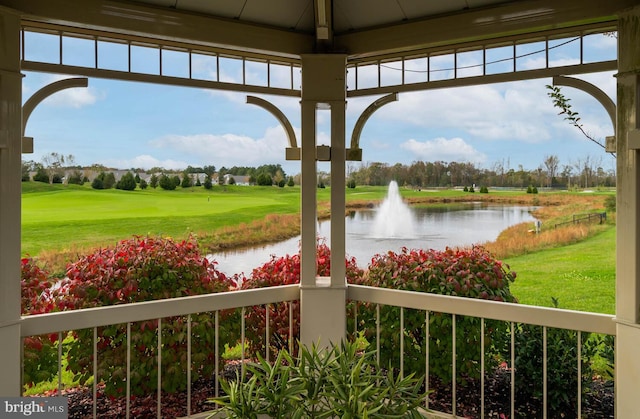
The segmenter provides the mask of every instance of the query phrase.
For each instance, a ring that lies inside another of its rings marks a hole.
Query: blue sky
[[[34,154],[24,154],[22,159],[40,161],[43,155],[53,152],[75,155],[76,164],[87,165],[98,163],[117,168],[148,168],[159,166],[169,169],[181,169],[187,166],[258,166],[264,164],[281,164],[289,176],[300,172],[299,162],[285,161],[286,136],[275,118],[263,109],[246,103],[247,94],[91,78],[88,88],[75,88],[56,93],[37,107],[29,119],[25,134],[34,138]],[[543,164],[546,155],[558,155],[561,165],[569,165],[589,157],[601,161],[601,167],[608,171],[615,168],[615,160],[565,121],[554,108],[545,85],[551,83],[550,78],[526,81],[399,94],[399,101],[386,105],[369,119],[361,135],[364,163],[376,162],[409,164],[417,160],[469,161],[483,168],[490,168],[500,161],[505,167],[534,169]],[[579,114],[587,132],[603,142],[605,137],[614,133],[607,113],[597,101],[583,92],[565,87],[563,91]],[[23,100],[45,85],[67,76],[26,72],[23,81]],[[290,120],[299,137],[300,133],[299,99],[262,96],[277,105]],[[377,97],[349,99],[347,109],[347,142],[359,114]],[[612,72],[577,76],[597,85],[615,100],[615,79]],[[614,38],[600,36],[590,50],[610,56],[617,46]],[[329,113],[320,111],[317,144],[329,144]],[[553,58],[556,65],[571,58],[559,55]],[[533,56],[524,66],[533,68],[537,65]],[[329,163],[319,163],[319,170],[329,171]]]

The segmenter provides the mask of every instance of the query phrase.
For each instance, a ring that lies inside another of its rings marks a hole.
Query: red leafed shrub
[[[509,285],[515,280],[516,274],[482,247],[475,246],[471,248],[438,250],[409,250],[404,247],[400,253],[391,252],[374,256],[364,281],[365,285],[505,302],[518,302],[510,292]],[[429,319],[429,338],[430,372],[445,381],[451,381],[452,337],[452,315],[431,312]],[[477,376],[480,357],[480,319],[468,317],[456,316],[456,342],[457,370],[460,375]],[[425,312],[417,310],[404,310],[404,364],[405,370],[423,374],[425,370]],[[380,315],[381,328],[380,343],[382,364],[399,365],[400,332],[399,327],[399,308],[384,305]],[[359,319],[368,339],[375,340],[375,307],[365,305],[359,312]],[[490,361],[490,355],[498,350],[489,334],[499,326],[498,322],[486,321],[485,353]]]
[[[58,352],[57,348],[58,340],[58,335],[54,334],[50,336],[31,336],[24,339],[23,351],[24,355],[23,382],[30,386],[37,382],[49,380],[57,374],[58,369],[57,358]],[[45,313],[53,311],[54,307],[51,290],[52,282],[47,272],[38,267],[32,258],[22,258],[21,263],[21,311],[23,315],[31,315]]]
[[[241,289],[250,289],[281,285],[300,284],[300,253],[281,257],[272,256],[271,260],[260,267],[253,269],[250,277],[243,280]],[[289,305],[292,304],[292,335],[294,347],[293,353],[297,353],[297,345],[300,335],[300,301],[294,301],[269,305],[269,323],[270,345],[272,353],[276,353],[279,349],[288,348],[289,336]],[[266,308],[262,305],[249,308],[245,316],[246,320],[246,334],[251,352],[264,353],[266,342]],[[323,239],[319,239],[317,245],[316,263],[318,276],[330,276],[330,249]],[[345,260],[347,282],[356,283],[361,281],[364,271],[357,266],[355,258],[351,257]]]
[[[190,239],[178,242],[168,239],[145,237],[136,237],[119,242],[114,248],[101,249],[82,258],[68,267],[67,274],[68,279],[63,286],[64,297],[57,301],[60,307],[66,309],[78,309],[227,291],[235,289],[235,281],[216,269],[215,264],[199,254],[195,240]],[[131,364],[130,386],[132,394],[141,395],[157,390],[158,320],[152,319],[131,324]],[[127,338],[126,323],[97,328],[98,359],[97,364],[98,380],[105,381],[105,392],[110,395],[124,395],[126,380]],[[187,316],[161,319],[162,341],[162,390],[172,392],[187,388]],[[191,375],[193,381],[202,376],[209,377],[214,369],[214,313],[203,313],[191,315]],[[68,355],[69,367],[83,383],[93,374],[93,330],[74,331],[74,339],[70,344]],[[222,312],[221,317],[220,344],[237,342],[237,333],[232,331],[234,312]]]

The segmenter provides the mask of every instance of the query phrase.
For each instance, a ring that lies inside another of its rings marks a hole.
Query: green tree
[[[289,187],[293,187],[295,184],[294,180],[292,176],[290,176],[288,180],[287,186],[288,185]]]
[[[156,189],[158,185],[158,177],[155,175],[157,174],[152,174],[150,178],[150,186],[154,189]]]
[[[204,184],[204,188],[208,190],[212,189],[213,186],[210,173],[209,175],[208,173],[205,178]]]
[[[32,180],[45,183],[49,183],[49,177],[46,171],[43,167],[39,167],[34,175]]]
[[[171,181],[173,184],[173,189],[174,189],[181,185],[181,180],[179,176],[177,175],[171,176]]]
[[[136,182],[134,177],[132,173],[130,172],[126,172],[122,177],[116,184],[116,189],[127,190],[131,191],[135,189],[136,187]]]
[[[91,188],[99,190],[104,189],[104,183],[102,179],[98,176],[92,181]]]
[[[143,179],[141,179],[139,183],[139,186],[141,190],[145,190],[148,186],[147,182]]]
[[[273,185],[273,181],[272,177],[268,174],[267,173],[263,173],[259,175],[258,175],[256,183],[260,186],[271,186]]]
[[[189,173],[185,171],[183,174],[183,177],[181,181],[180,186],[183,188],[188,188],[193,186],[193,182]]]
[[[107,172],[105,176],[103,181],[104,183],[104,189],[109,189],[113,188],[116,182],[114,173],[112,172]]]
[[[69,165],[73,165],[74,160],[75,160],[74,156],[70,154],[66,156],[62,154],[56,152],[52,152],[42,157],[43,166],[47,172],[50,184],[59,183],[55,181],[56,174],[61,180],[62,174],[62,170],[65,164]]]
[[[165,174],[162,174],[158,182],[159,185],[162,189],[167,190],[175,190],[177,185],[176,185],[170,177]]]
[[[68,176],[67,181],[67,183],[70,184],[82,185],[84,182],[84,178],[81,172],[77,169],[76,169]]]

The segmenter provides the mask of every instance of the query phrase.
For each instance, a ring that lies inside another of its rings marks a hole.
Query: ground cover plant
[[[340,345],[321,350],[314,346],[310,349],[302,345],[298,357],[293,357],[285,350],[280,351],[274,363],[267,363],[262,357],[247,366],[249,378],[244,380],[238,375],[233,379],[222,383],[226,396],[213,400],[223,406],[223,412],[232,418],[249,419],[265,415],[274,418],[388,418],[392,417],[421,418],[420,408],[426,396],[421,388],[424,378],[411,373],[405,376],[395,375],[392,368],[387,368],[375,362],[375,353],[367,350],[362,351],[356,343],[344,342]]]

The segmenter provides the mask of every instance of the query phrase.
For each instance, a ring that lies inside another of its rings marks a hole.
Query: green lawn
[[[43,189],[36,181],[23,184],[22,207],[22,254],[37,255],[41,250],[69,248],[71,243],[82,246],[98,243],[112,242],[136,235],[158,235],[182,237],[192,232],[210,231],[223,226],[244,223],[275,213],[297,213],[299,209],[299,188],[275,188],[235,186],[217,187],[210,191],[200,188],[179,189],[170,191],[148,189],[144,191],[94,190],[87,186],[55,185]]]
[[[559,308],[610,314],[615,314],[615,261],[616,235],[615,226],[610,226],[607,230],[591,238],[576,244],[537,252],[504,260],[517,274],[517,278],[511,287],[512,293],[524,304],[544,306],[553,306],[552,297],[558,299]]]

